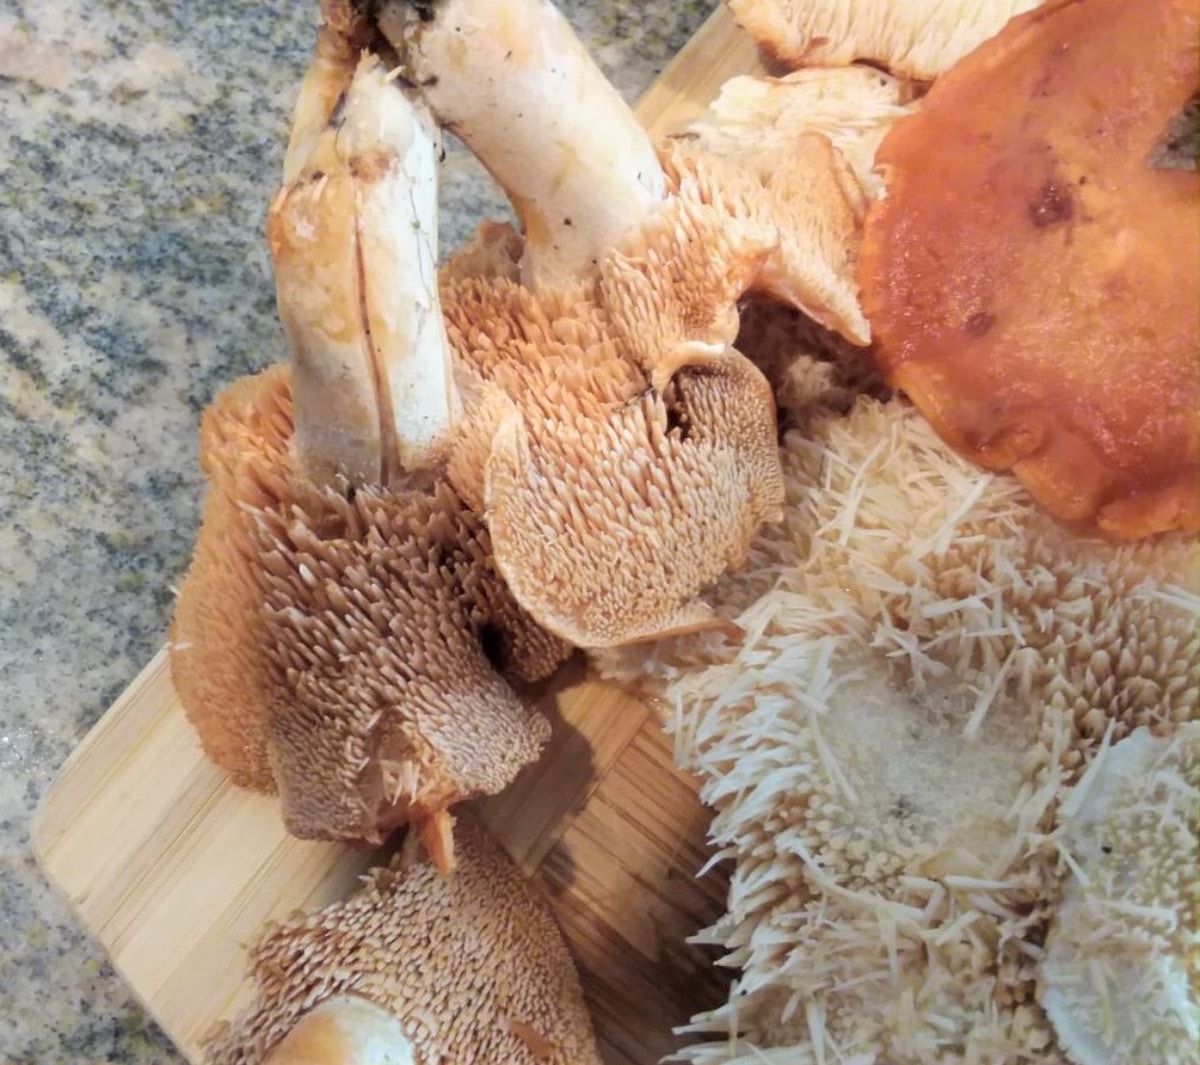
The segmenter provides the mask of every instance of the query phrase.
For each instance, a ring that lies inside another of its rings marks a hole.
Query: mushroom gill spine
[[[521,265],[521,280],[531,288],[554,287],[581,275],[638,224],[667,195],[666,180],[651,139],[559,11],[549,0],[441,0],[418,4],[403,0],[385,0],[378,13],[379,28],[399,54],[404,76],[441,123],[462,139],[507,192],[524,229],[525,249]]]
[[[342,476],[353,483],[397,484],[404,475],[430,466],[437,443],[458,416],[458,400],[437,290],[437,172],[441,133],[423,105],[393,83],[382,61],[325,26],[319,36],[316,58],[301,88],[284,169],[285,184],[272,205],[267,222],[279,311],[292,353],[297,455],[302,472],[318,483],[332,483]]]

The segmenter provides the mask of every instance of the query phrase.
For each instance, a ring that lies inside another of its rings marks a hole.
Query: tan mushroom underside
[[[735,300],[761,262],[769,235],[756,218],[730,219],[720,206],[703,203],[699,190],[688,200],[677,197],[643,229],[638,246],[611,253],[590,282],[539,297],[504,277],[503,260],[486,256],[478,247],[466,253],[492,276],[466,277],[460,263],[452,262],[444,275],[443,298],[452,342],[464,370],[474,375],[489,417],[470,416],[476,434],[470,455],[451,458],[450,475],[463,497],[482,504],[500,571],[517,600],[540,624],[579,646],[606,646],[713,624],[699,592],[729,567],[739,565],[758,525],[777,514],[780,493],[773,398],[762,374],[728,345],[736,331]],[[502,231],[491,232],[494,243],[508,242]]]
[[[518,1065],[600,1065],[593,1033],[573,964],[550,910],[497,845],[474,823],[465,819],[457,829],[458,867],[453,877],[442,877],[428,862],[374,871],[354,897],[310,915],[296,917],[268,931],[249,952],[257,996],[250,1008],[210,1037],[208,1049],[212,1065],[260,1065],[267,1054],[315,1005],[343,994],[357,995],[397,1018],[421,1065],[443,1062]]]
[[[206,754],[239,786],[261,791],[276,791],[267,755],[267,699],[261,650],[263,595],[255,545],[247,524],[247,508],[268,507],[277,500],[275,480],[255,477],[243,457],[254,454],[257,468],[286,470],[293,415],[286,367],[275,367],[261,375],[236,381],[203,414],[200,430],[200,466],[210,484],[191,563],[179,588],[168,644],[173,681],[187,716],[197,731]]]
[[[1038,6],[1039,0],[725,0],[735,18],[774,59],[792,67],[846,64],[859,59],[881,64],[895,74],[919,80],[930,80],[950,67],[979,44],[999,31],[1010,17]]]
[[[464,797],[499,791],[539,752],[550,731],[544,717],[527,707],[503,677],[529,681],[549,674],[570,649],[544,632],[518,608],[495,573],[487,532],[447,484],[399,493],[363,487],[354,492],[316,486],[294,472],[289,452],[291,412],[287,370],[277,368],[231,387],[205,415],[202,460],[212,482],[192,567],[180,590],[172,636],[172,669],[182,702],[208,753],[238,784],[280,792],[288,830],[302,836],[379,839],[403,819],[425,817]]]

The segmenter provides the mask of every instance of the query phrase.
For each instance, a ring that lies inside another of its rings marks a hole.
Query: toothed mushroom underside
[[[600,1065],[594,1037],[573,963],[550,911],[509,860],[478,826],[465,819],[456,830],[460,864],[452,877],[444,877],[428,862],[373,870],[355,896],[312,915],[297,916],[267,931],[249,952],[257,999],[244,1013],[209,1037],[210,1065],[262,1065],[278,1046],[273,1062],[333,1065],[368,1065],[367,1058],[289,1058],[278,1044],[305,1019],[324,1009],[327,1024],[339,1021],[338,1044],[345,1045],[359,1032],[412,1050],[411,1065],[502,1062],[506,1065]],[[402,1038],[387,1030],[389,1017],[398,1022]]]
[[[844,111],[858,116],[859,133],[842,139],[865,175],[869,148],[904,110],[899,83],[855,69],[769,86],[768,97],[735,100],[661,151],[669,196],[637,232],[599,262],[595,274],[563,288],[537,293],[518,283],[522,238],[502,227],[490,227],[443,270],[443,298],[451,341],[464,368],[508,398],[484,403],[491,416],[475,419],[476,444],[451,461],[451,477],[464,496],[484,509],[500,567],[520,603],[546,627],[581,647],[609,646],[712,625],[711,611],[697,593],[729,569],[738,569],[757,526],[777,516],[780,496],[773,399],[762,374],[732,346],[738,328],[737,300],[750,290],[799,308],[860,344],[870,336],[854,287],[855,251],[867,195],[856,171],[824,133]],[[776,120],[775,138],[755,136],[755,120],[768,113]]]
[[[451,476],[466,498],[478,501],[488,522],[499,566],[518,600],[549,629],[582,646],[601,646],[711,624],[710,612],[696,594],[730,566],[737,566],[756,527],[777,513],[780,489],[772,394],[763,376],[729,345],[732,329],[726,312],[761,257],[762,241],[753,221],[721,228],[711,207],[697,200],[673,203],[640,249],[606,257],[592,281],[538,295],[514,280],[515,264],[472,277],[454,260],[443,276],[443,298],[451,340],[465,368],[477,378],[487,416],[471,419],[479,427],[477,449],[464,448],[451,460]],[[495,228],[484,239],[518,253],[521,242]],[[464,253],[464,262],[480,261],[479,248]]]
[[[1097,757],[1066,804],[1059,844],[1070,857],[1071,868],[1041,962],[1039,997],[1070,1059],[1080,1065],[1138,1065],[1143,1062],[1200,1062],[1200,720],[1159,736],[1142,727]]]
[[[704,935],[742,972],[728,1005],[693,1022],[716,1041],[685,1049],[685,1059],[705,1065],[751,1065],[771,1048],[790,1062],[856,1060],[918,1065],[932,1061],[1064,1063],[1067,1049],[1035,998],[1042,942],[1070,892],[1071,876],[1050,836],[1067,795],[1102,746],[1145,727],[1168,739],[1200,716],[1200,551],[1195,538],[1178,534],[1127,547],[1074,536],[1055,525],[1014,481],[981,473],[953,454],[906,402],[861,398],[848,415],[819,406],[796,412],[807,428],[785,437],[786,519],[760,533],[743,576],[723,581],[712,595],[718,611],[747,633],[739,642],[711,632],[597,659],[607,677],[646,685],[670,706],[682,765],[702,775],[702,797],[717,810],[711,835],[734,864],[727,915]],[[1147,789],[1139,809],[1174,825],[1200,785],[1193,762],[1177,762],[1179,794]],[[1192,859],[1170,855],[1184,837],[1166,826],[1147,836],[1147,876],[1173,884]]]
[[[773,400],[760,373],[733,348],[739,302],[748,292],[790,304],[861,345],[870,340],[855,289],[856,252],[868,196],[870,147],[903,109],[905,89],[878,72],[835,71],[727,99],[708,118],[658,151],[553,6],[533,0],[446,0],[432,5],[385,2],[377,10],[379,30],[396,51],[404,79],[438,119],[457,132],[507,192],[522,226],[520,235],[492,225],[442,271],[442,293],[451,341],[468,384],[467,446],[450,459],[451,479],[489,526],[499,569],[521,604],[545,627],[580,647],[610,646],[713,625],[702,590],[741,561],[758,525],[777,516],[780,493]],[[856,132],[838,133],[842,114],[855,116]]]
[[[532,680],[549,674],[568,650],[533,624],[514,602],[494,570],[487,532],[447,484],[409,491],[320,487],[294,469],[289,371],[279,367],[235,384],[204,414],[201,461],[211,483],[193,564],[180,590],[171,639],[173,676],[186,710],[210,757],[239,785],[280,792],[288,830],[298,835],[379,840],[400,821],[429,815],[466,796],[498,792],[538,752],[550,734],[547,721],[523,702],[505,679]]]
[[[268,230],[279,305],[293,364],[237,383],[204,414],[200,460],[211,483],[193,563],[179,593],[172,632],[172,672],[181,700],[209,756],[239,785],[280,793],[286,826],[296,836],[380,841],[400,822],[421,821],[442,867],[452,865],[447,807],[467,797],[498,792],[541,751],[550,726],[509,684],[547,676],[570,653],[566,644],[544,632],[517,605],[495,569],[488,532],[443,476],[459,405],[437,292],[435,211],[438,134],[426,111],[388,79],[383,63],[354,43],[372,32],[350,8],[327,11],[355,40],[324,26],[297,102],[281,191],[270,208]]]
[[[791,67],[846,64],[860,59],[880,65],[895,74],[917,80],[930,80],[950,67],[979,44],[999,31],[1011,17],[1039,6],[1038,0],[829,0],[725,0],[733,16],[774,60]]]

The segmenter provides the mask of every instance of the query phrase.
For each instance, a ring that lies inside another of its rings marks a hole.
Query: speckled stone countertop
[[[316,0],[201,0],[172,4],[142,0],[0,0],[0,1063],[177,1062],[182,1059],[136,1004],[36,867],[28,846],[32,813],[65,758],[164,641],[174,585],[187,564],[197,523],[201,488],[194,440],[200,410],[226,382],[285,356],[263,236],[266,206],[277,182],[293,95],[308,58],[316,22]],[[712,9],[715,0],[570,0],[561,5],[627,98],[636,98]],[[453,248],[483,218],[505,210],[472,160],[452,151],[443,175],[443,248]]]

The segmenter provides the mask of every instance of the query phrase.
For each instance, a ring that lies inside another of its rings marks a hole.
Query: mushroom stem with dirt
[[[584,272],[642,223],[646,214],[667,197],[666,180],[651,140],[556,7],[546,0],[440,0],[434,3],[387,0],[378,13],[379,28],[400,54],[402,72],[441,123],[466,143],[510,196],[526,237],[520,276],[531,287],[555,286]]]
[[[858,178],[822,129],[798,126],[788,151],[769,150],[770,135],[753,128],[720,137],[702,137],[698,152],[673,141],[658,148],[550,0],[435,0],[431,3],[385,0],[377,14],[379,30],[396,50],[404,77],[440,122],[466,143],[507,193],[523,229],[520,281],[541,294],[598,274],[613,256],[668,260],[677,251],[669,235],[698,221],[679,214],[704,206],[716,216],[703,222],[707,240],[732,246],[739,264],[723,263],[730,277],[712,307],[704,304],[716,295],[707,277],[686,277],[681,283],[700,290],[700,299],[683,300],[690,311],[702,310],[685,339],[731,343],[737,331],[736,301],[749,290],[789,303],[858,344],[867,344],[870,332],[857,305],[853,255],[866,202]],[[865,103],[857,119],[864,128],[878,121],[879,109]],[[734,242],[712,230],[738,231],[749,222],[754,230]]]
[[[382,62],[326,26],[302,93],[287,164],[288,183],[272,207],[269,226],[280,308],[294,362],[235,383],[204,413],[200,459],[211,484],[192,564],[180,590],[172,627],[171,666],[180,699],[208,754],[239,785],[280,794],[284,823],[298,837],[381,840],[400,824],[416,821],[443,870],[454,864],[449,808],[461,799],[501,791],[548,740],[549,724],[511,685],[548,676],[570,649],[540,629],[515,603],[495,569],[488,531],[443,476],[458,403],[434,271],[437,132],[418,104],[389,81]]]
[[[389,484],[430,464],[434,445],[449,430],[459,406],[436,286],[437,236],[437,170],[441,133],[422,104],[391,85],[381,60],[367,53],[356,66],[352,44],[326,28],[319,33],[316,59],[301,92],[285,167],[285,185],[270,208],[268,230],[280,315],[292,354],[292,388],[297,420],[296,447],[301,469],[316,481],[331,482],[340,475],[358,483]]]

